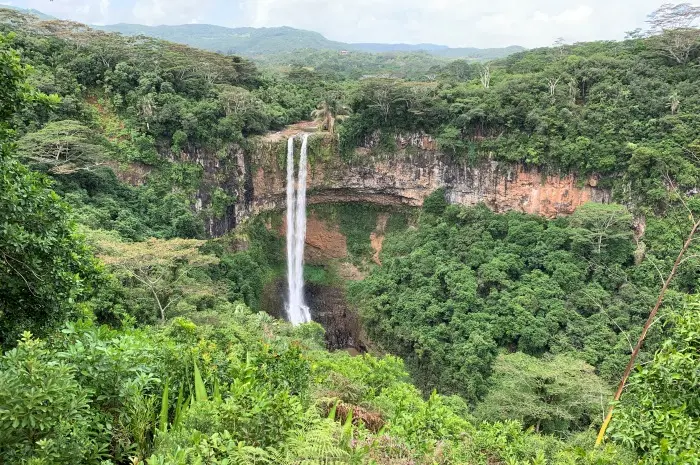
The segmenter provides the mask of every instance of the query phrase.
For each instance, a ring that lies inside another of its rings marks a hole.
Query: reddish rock
[[[309,164],[308,199],[309,204],[341,202],[362,202],[398,206],[421,206],[425,198],[436,189],[445,187],[449,202],[468,206],[484,203],[497,212],[516,211],[541,215],[549,218],[573,213],[577,207],[588,201],[606,203],[610,198],[609,191],[596,187],[596,181],[578,179],[573,175],[546,174],[535,168],[527,168],[521,165],[507,164],[487,160],[475,165],[460,161],[438,151],[419,149],[424,143],[421,137],[412,142],[413,151],[400,150],[392,154],[374,155],[367,151],[359,152],[353,162],[345,162],[336,154],[329,159]],[[286,172],[275,163],[257,163],[258,168],[253,178],[251,199],[245,208],[240,208],[236,211],[242,215],[251,215],[267,210],[285,208],[285,192]]]
[[[348,255],[346,238],[340,231],[338,226],[330,224],[317,218],[313,213],[307,218],[307,222],[305,256],[305,261],[309,263],[321,263],[327,260],[344,258]],[[283,237],[286,233],[286,218],[283,222],[280,233]]]

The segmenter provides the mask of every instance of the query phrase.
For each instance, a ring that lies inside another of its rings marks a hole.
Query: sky
[[[137,23],[146,25],[204,23],[232,27],[250,26],[257,27],[288,26],[320,32],[329,39],[348,42],[416,43],[435,43],[458,47],[499,47],[517,44],[529,48],[550,45],[561,37],[568,43],[593,40],[622,39],[626,32],[645,25],[646,16],[668,0],[405,0],[52,0],[0,0],[3,4],[36,9],[63,19],[70,19],[90,24]]]

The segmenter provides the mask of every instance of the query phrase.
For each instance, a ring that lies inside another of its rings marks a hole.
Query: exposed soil
[[[305,243],[305,262],[311,264],[321,264],[325,263],[329,260],[346,258],[348,254],[346,237],[340,231],[338,225],[334,225],[319,219],[312,214],[307,217],[307,225]],[[281,227],[280,234],[283,238],[286,234],[286,217]]]
[[[303,122],[296,123],[286,127],[283,130],[266,134],[262,139],[266,142],[275,142],[288,139],[291,136],[304,132],[309,133],[318,132],[318,123],[314,121],[301,121]]]

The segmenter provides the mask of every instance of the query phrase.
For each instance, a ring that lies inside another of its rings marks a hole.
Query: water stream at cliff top
[[[298,179],[296,183],[294,177],[294,135],[288,139],[287,163],[287,184],[286,195],[287,203],[286,220],[287,274],[288,288],[287,311],[288,320],[295,325],[311,321],[309,310],[304,301],[303,260],[306,231],[306,191],[308,134],[304,134],[303,137],[299,163]]]

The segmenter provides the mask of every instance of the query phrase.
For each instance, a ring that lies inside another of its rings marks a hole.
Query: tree
[[[490,63],[481,66],[479,71],[480,77],[480,81],[482,85],[485,89],[489,89],[491,80],[491,70]]]
[[[680,107],[681,101],[680,103],[680,98],[677,92],[673,92],[669,97],[669,101],[666,105],[670,108],[672,116],[673,115],[675,115]]]
[[[439,188],[431,193],[424,201],[423,206],[423,210],[428,213],[436,215],[441,215],[445,210],[449,204],[446,199],[446,188]]]
[[[616,241],[623,241],[627,243],[632,236],[632,216],[624,206],[615,204],[601,204],[588,202],[577,209],[571,218],[571,225],[579,229],[580,235],[594,246],[594,250],[598,255],[609,245],[613,244]]]
[[[688,3],[680,4],[664,4],[649,16],[650,34],[658,34],[654,42],[658,50],[679,64],[683,64],[688,61],[692,53],[700,44],[700,31],[695,26],[700,17],[700,7],[694,6]]]
[[[700,363],[700,320],[697,315],[700,310],[700,300],[695,296],[690,299],[684,308],[669,320],[672,325],[672,335],[655,355],[652,362],[640,367],[631,377],[610,427],[611,437],[616,441],[634,448],[644,457],[644,463],[684,464],[695,463],[700,452],[700,379],[697,374]]]
[[[684,256],[690,247],[700,226],[700,220],[696,221],[691,210],[689,210],[691,219],[694,223],[677,257],[669,274],[664,281],[655,305],[651,311],[645,323],[636,345],[632,350],[629,360],[622,377],[619,383],[613,399],[614,402],[619,401],[628,379],[635,365],[636,360],[648,333],[664,300],[666,292],[675,276],[679,266],[684,259]],[[613,403],[609,409],[605,419],[601,427],[596,441],[596,445],[600,445],[605,436],[606,430],[612,418],[615,404]]]
[[[441,78],[448,79],[453,79],[461,82],[466,81],[474,77],[477,66],[470,64],[467,60],[461,59],[454,60],[443,66],[438,68],[440,72],[439,74]]]
[[[377,79],[369,82],[365,85],[364,90],[370,107],[376,109],[379,113],[384,124],[388,123],[393,105],[400,100],[397,95],[397,81],[390,79]]]
[[[602,415],[601,400],[609,396],[609,389],[601,379],[596,376],[594,368],[582,361],[561,354],[548,359],[540,359],[519,352],[499,356],[494,366],[493,385],[483,401],[476,406],[476,416],[485,421],[498,421],[512,419],[521,421],[525,427],[534,427],[535,431],[549,433],[561,433],[585,429],[598,415]]]
[[[314,120],[320,123],[322,129],[326,129],[333,135],[335,131],[335,122],[344,120],[346,118],[350,115],[351,111],[349,107],[341,103],[339,99],[331,97],[327,97],[317,105],[317,109],[312,111],[311,116]]]
[[[188,239],[173,239],[169,240],[149,239],[148,241],[132,243],[102,240],[98,242],[101,251],[100,258],[107,264],[122,272],[126,278],[132,278],[142,285],[151,296],[159,312],[162,321],[166,320],[166,310],[176,303],[188,292],[197,292],[197,287],[189,287],[183,282],[188,273],[195,268],[203,268],[220,262],[217,257],[200,253],[199,249],[205,242],[200,240]]]
[[[77,234],[67,206],[51,188],[51,183],[45,176],[28,170],[14,156],[15,146],[11,140],[13,133],[10,119],[31,101],[38,105],[55,104],[59,99],[35,93],[26,83],[27,68],[23,66],[17,52],[9,48],[7,37],[0,36],[0,99],[3,103],[0,110],[0,345],[12,344],[27,329],[39,334],[63,320],[87,294],[98,274],[96,263],[84,242]]]
[[[49,123],[39,131],[30,133],[21,138],[18,144],[18,154],[41,167],[47,167],[49,172],[56,174],[67,174],[99,165],[106,155],[106,149],[95,135],[95,131],[79,122],[71,120],[63,120]]]
[[[549,93],[551,97],[555,97],[556,88],[562,77],[563,76],[558,76],[556,77],[549,77],[547,78],[547,82],[549,89]]]
[[[258,99],[246,89],[228,85],[221,85],[219,88],[219,99],[223,107],[226,116],[237,115],[242,115],[252,110],[256,110],[263,106],[263,102]]]

